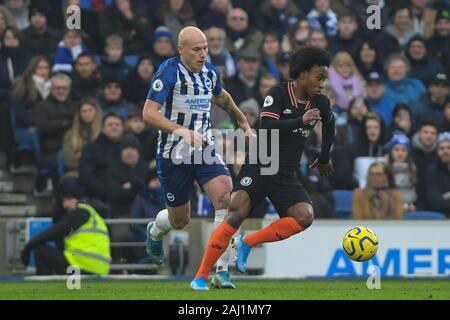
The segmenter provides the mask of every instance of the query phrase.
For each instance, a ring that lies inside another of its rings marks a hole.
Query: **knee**
[[[225,190],[222,195],[218,198],[216,204],[215,203],[216,210],[225,209],[229,207],[230,201],[230,192],[232,191]]]
[[[184,228],[188,225],[190,221],[190,217],[188,216],[184,216],[184,217],[176,219],[176,220],[171,222],[171,223],[175,230],[180,230]]]
[[[306,206],[295,215],[294,218],[299,225],[305,229],[309,228],[312,224],[314,219],[314,212],[313,208],[310,204],[309,206]]]

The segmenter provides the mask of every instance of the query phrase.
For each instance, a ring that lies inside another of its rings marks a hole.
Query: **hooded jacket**
[[[422,59],[418,60],[413,59],[410,54],[409,50],[413,41],[421,41],[426,48],[426,42],[422,37],[418,36],[414,36],[408,43],[407,47],[405,51],[405,56],[410,60],[411,68],[409,76],[421,80],[424,85],[427,86],[430,84],[430,80],[438,73],[445,73],[444,67],[442,65],[439,60],[430,55],[431,54],[427,51],[425,55]]]
[[[137,150],[139,154],[139,159],[135,166],[124,163],[120,157],[115,161],[108,171],[107,176],[107,181],[108,189],[107,193],[109,201],[111,205],[111,212],[113,217],[129,215],[130,207],[135,198],[144,187],[147,179],[149,169],[143,159],[141,147],[139,140],[132,135],[126,135],[119,141],[119,152],[121,152],[127,148],[132,148]],[[127,184],[127,187],[123,186]]]

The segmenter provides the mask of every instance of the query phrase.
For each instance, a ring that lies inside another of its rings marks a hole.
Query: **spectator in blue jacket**
[[[392,114],[395,104],[392,100],[386,98],[385,93],[385,87],[380,74],[376,72],[372,72],[366,79],[367,99],[368,106],[371,112],[377,112],[381,116],[386,127],[390,127],[392,122]]]
[[[426,93],[426,89],[420,80],[408,76],[410,69],[410,64],[406,57],[398,54],[393,54],[388,59],[385,65],[385,69],[388,79],[385,84],[385,93],[386,97],[396,103],[401,102],[405,103],[409,105],[418,100]]]

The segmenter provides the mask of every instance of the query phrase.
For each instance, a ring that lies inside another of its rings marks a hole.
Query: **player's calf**
[[[294,206],[288,209],[287,216],[289,216],[295,219],[295,220],[298,224],[300,226],[304,229],[306,229],[312,225],[314,218],[314,211],[312,206],[308,203],[299,203]]]

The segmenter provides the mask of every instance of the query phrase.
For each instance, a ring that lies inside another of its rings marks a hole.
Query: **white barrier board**
[[[265,276],[272,277],[298,277],[307,276],[330,277],[347,276],[351,277],[367,275],[367,269],[370,264],[379,265],[381,272],[381,276],[419,276],[423,277],[450,276],[450,221],[443,220],[435,221],[328,221],[315,221],[311,227],[304,232],[283,241],[265,244]],[[345,254],[342,248],[342,240],[345,233],[352,228],[361,225],[371,228],[377,234],[379,241],[379,248],[375,257],[368,262],[353,262]],[[265,225],[270,224],[272,220],[265,220]]]

